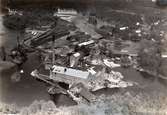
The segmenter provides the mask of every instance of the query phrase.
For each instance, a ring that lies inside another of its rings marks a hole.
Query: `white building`
[[[78,11],[72,10],[66,10],[58,9],[58,11],[53,15],[59,17],[64,20],[71,22],[74,17],[76,17],[78,13],[76,12]]]
[[[54,65],[53,67],[53,71],[51,72],[65,75],[79,78],[83,79],[87,79],[89,75],[89,72],[85,71],[78,70],[70,68],[68,68],[60,66]]]

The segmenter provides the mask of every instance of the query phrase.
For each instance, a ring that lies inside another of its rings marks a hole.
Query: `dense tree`
[[[147,70],[152,71],[157,73],[159,71],[159,67],[161,63],[161,59],[160,48],[158,44],[152,41],[148,40],[143,40],[140,42],[141,46],[141,47],[138,54],[139,54],[139,63],[142,68]]]

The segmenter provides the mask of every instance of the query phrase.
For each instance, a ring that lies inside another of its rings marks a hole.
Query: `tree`
[[[138,54],[139,54],[139,63],[142,68],[150,71],[158,73],[160,64],[161,64],[161,60],[160,47],[157,43],[147,40],[143,40],[140,42],[141,46],[141,47]]]
[[[30,115],[28,109],[29,108],[25,108],[21,109],[20,115]]]
[[[40,111],[41,109],[41,105],[38,101],[34,101],[30,106],[29,108],[29,112],[32,113],[36,113]]]

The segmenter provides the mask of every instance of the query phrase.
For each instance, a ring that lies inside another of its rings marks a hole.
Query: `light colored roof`
[[[68,76],[79,77],[77,78],[87,79],[89,75],[89,72],[85,71],[78,70],[70,68],[68,68],[60,66],[54,65],[53,68],[53,72],[56,73],[63,74]]]
[[[162,52],[161,58],[162,57],[163,58],[167,58],[167,52]]]
[[[77,11],[73,10],[68,10],[58,9],[58,13],[61,14],[66,14],[64,15],[68,14],[71,15],[69,14],[73,15],[77,15],[78,14]]]
[[[122,66],[119,64],[117,64],[111,61],[111,62],[107,59],[102,60],[105,62],[103,63],[109,67],[114,68]]]
[[[162,58],[167,58],[167,55],[162,55]]]
[[[79,44],[79,46],[83,46],[91,44],[95,42],[94,40],[89,40],[91,41],[84,42]]]

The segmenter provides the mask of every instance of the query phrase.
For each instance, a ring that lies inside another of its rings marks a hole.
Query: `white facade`
[[[56,16],[57,16],[64,20],[71,22],[74,17],[77,16],[78,12],[77,14],[77,11],[73,10],[66,10],[58,9],[58,11],[53,15]]]
[[[56,73],[57,73],[65,75],[67,75],[67,77],[70,76],[84,79],[87,79],[90,73],[86,71],[83,71],[70,68],[63,67],[55,65],[53,67],[53,71],[51,72]]]

